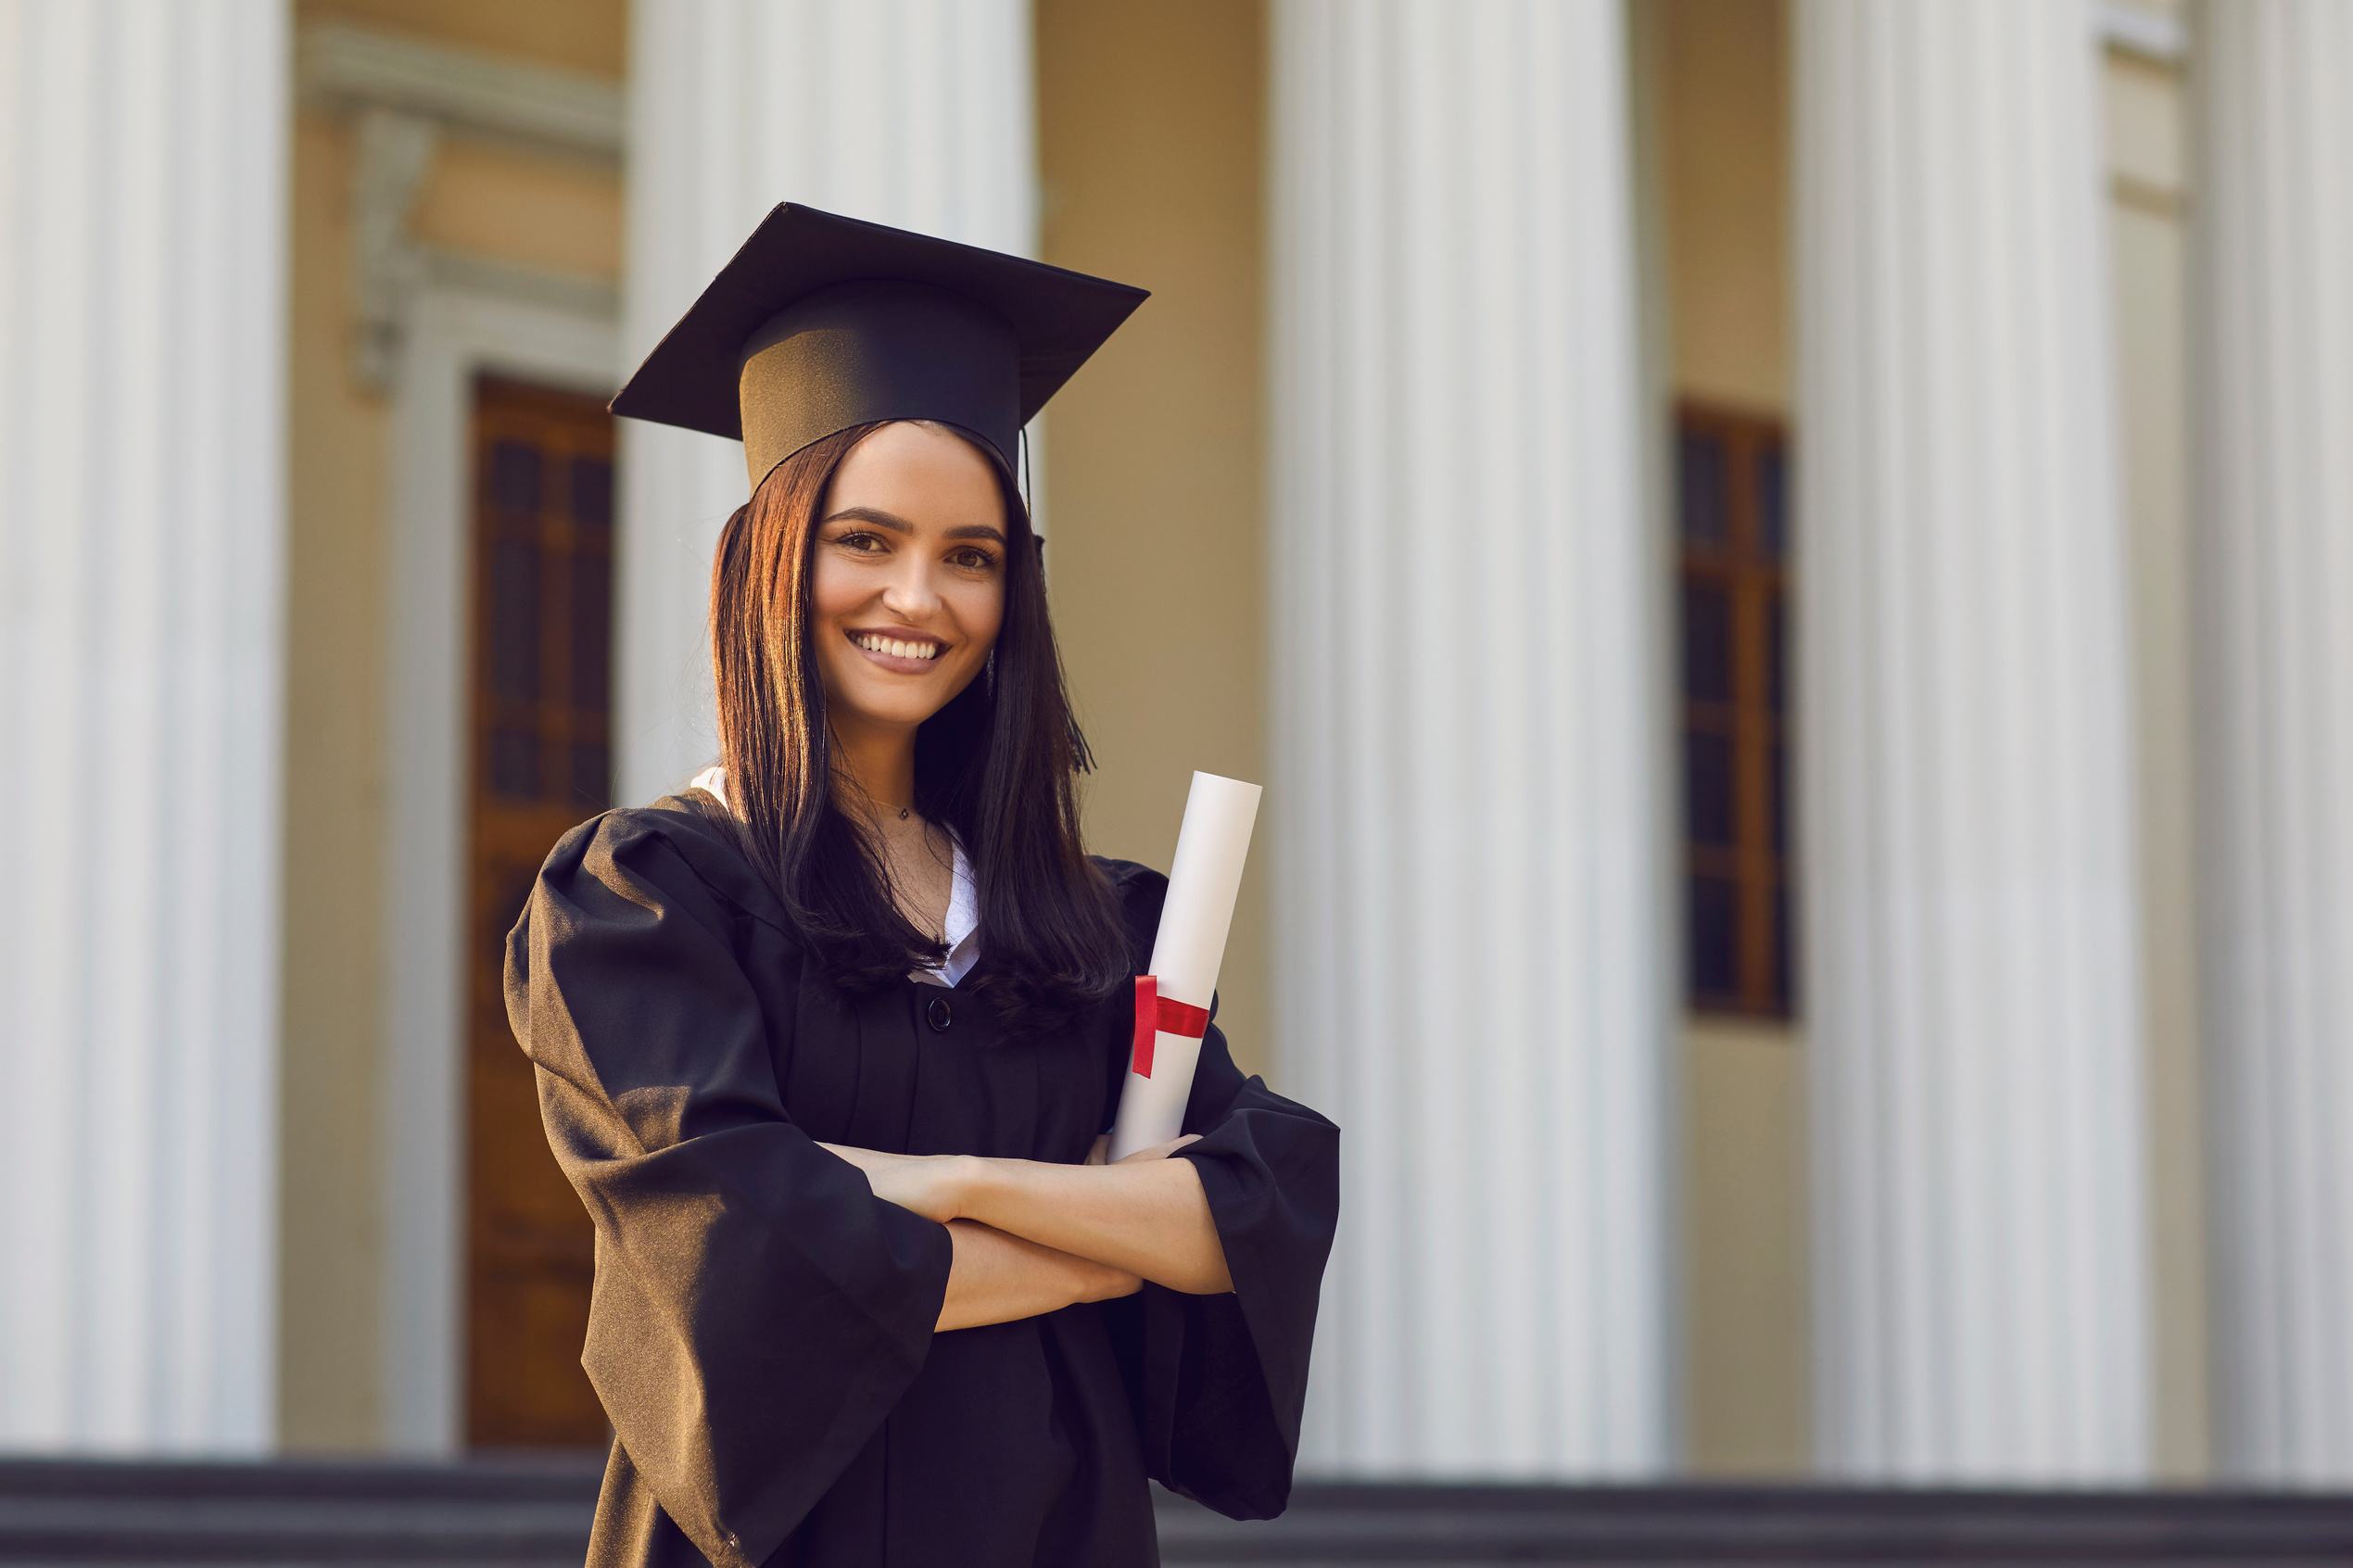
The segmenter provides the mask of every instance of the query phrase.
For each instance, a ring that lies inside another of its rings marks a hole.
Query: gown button
[[[934,1031],[944,1032],[950,1029],[952,1021],[952,1010],[948,999],[942,996],[934,998],[930,1002],[927,1011],[928,1021]]]

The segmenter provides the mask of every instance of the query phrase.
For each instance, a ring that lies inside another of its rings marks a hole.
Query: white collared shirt
[[[910,970],[910,979],[944,987],[954,987],[971,970],[978,959],[978,898],[970,866],[958,838],[949,829],[953,856],[951,896],[942,932],[948,953],[942,966]],[[714,765],[696,775],[688,788],[703,790],[732,810],[725,791],[726,775],[723,766]]]

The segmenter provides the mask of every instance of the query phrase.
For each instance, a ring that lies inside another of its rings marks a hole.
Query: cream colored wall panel
[[[354,330],[348,227],[350,134],[343,125],[306,113],[295,124],[292,235],[285,926],[279,1385],[280,1442],[292,1448],[361,1449],[383,1442],[379,1356],[381,1271],[379,1035],[385,681],[385,498],[388,485],[384,404],[352,378],[350,343]]]
[[[624,226],[622,184],[616,171],[445,136],[438,145],[411,220],[411,236],[420,244],[498,258],[521,265],[616,280],[621,271]]]
[[[2186,35],[2179,5],[2129,5],[2113,0],[2099,10],[2106,49],[2103,81],[2125,511],[2132,564],[2137,768],[2145,963],[2155,1466],[2160,1479],[2195,1482],[2210,1474],[2209,1347],[2195,909],[2188,567],[2183,243],[2185,161],[2183,61]]]
[[[297,0],[302,21],[338,20],[408,34],[457,48],[617,80],[627,74],[630,0]]]
[[[1264,93],[1265,9],[1262,0],[1190,0],[1183,6],[1104,6],[1096,0],[1043,0],[1036,8],[1041,164],[1044,183],[1042,259],[1153,288],[1154,296],[1079,374],[1051,411],[1049,568],[1054,616],[1074,702],[1100,767],[1084,781],[1085,826],[1091,849],[1166,868],[1194,768],[1255,781],[1265,778],[1266,701],[1263,453]],[[1239,1062],[1284,1081],[1269,1025],[1265,869],[1273,849],[1262,836],[1251,855],[1221,974],[1221,1020]]]
[[[2208,1267],[2196,946],[2189,560],[2183,226],[2175,203],[2153,208],[2136,188],[2117,190],[2110,219],[2124,505],[2131,566],[2148,1092],[2148,1150],[2157,1474],[2167,1480],[2198,1480],[2209,1473]],[[2151,86],[2148,71],[2112,60],[2106,76],[2109,97]],[[2167,78],[2157,83],[2171,99],[2154,119],[2178,134],[2180,82]]]
[[[1805,1102],[1806,1076],[1802,1035],[1787,1025],[1701,1017],[1685,1026],[1684,1204],[1687,1250],[1682,1276],[1689,1347],[1686,1381],[1686,1461],[1691,1473],[1709,1477],[1793,1478],[1810,1472]]]
[[[2107,163],[2113,174],[2157,191],[2179,193],[2185,180],[2182,84],[2178,74],[2142,61],[2111,57],[2102,77]]]
[[[1786,9],[1780,0],[1659,0],[1646,19],[1659,43],[1654,65],[1661,147],[1657,163],[1669,268],[1673,390],[1677,394],[1768,412],[1786,411],[1790,398],[1788,292],[1789,201]]]

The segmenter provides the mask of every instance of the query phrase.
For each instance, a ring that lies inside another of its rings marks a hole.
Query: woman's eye
[[[994,556],[986,551],[974,549],[959,551],[952,558],[955,564],[967,570],[980,571],[993,570],[996,564]]]
[[[861,552],[872,552],[884,549],[882,540],[877,536],[870,533],[860,532],[837,536],[835,544]]]

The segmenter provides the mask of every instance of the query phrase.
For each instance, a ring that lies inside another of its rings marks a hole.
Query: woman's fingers
[[[1186,1134],[1165,1143],[1136,1151],[1117,1162],[1123,1164],[1166,1158],[1175,1151],[1201,1138],[1201,1134]]]

